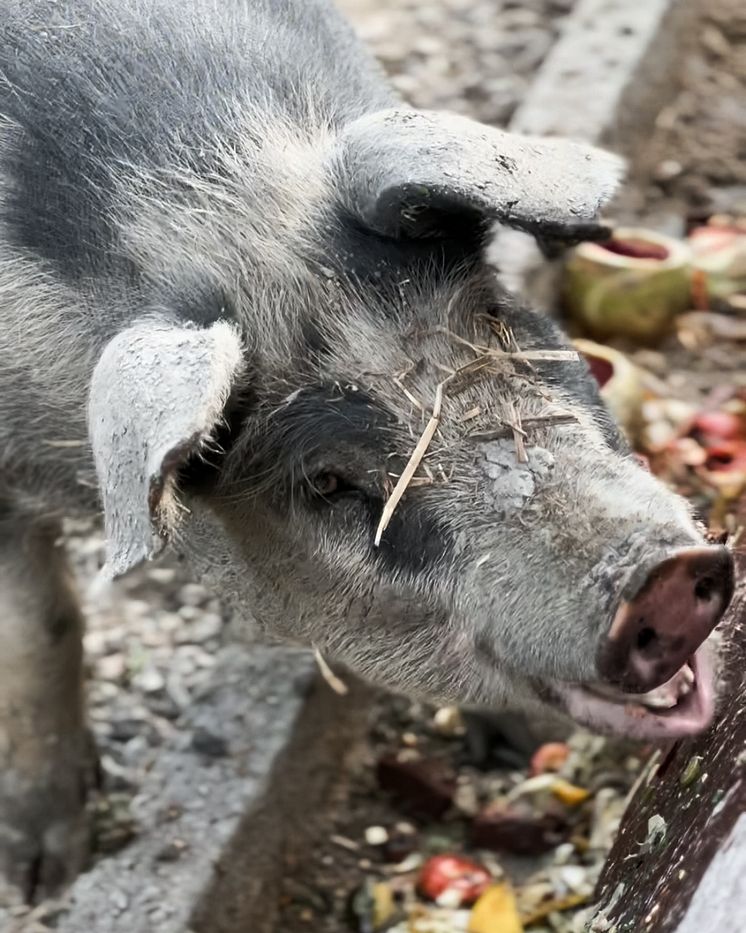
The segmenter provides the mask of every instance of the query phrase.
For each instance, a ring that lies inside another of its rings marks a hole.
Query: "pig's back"
[[[374,63],[327,0],[12,0],[0,2],[0,118],[12,124],[0,153],[3,235],[19,246],[54,262],[66,278],[89,274],[94,265],[116,255],[115,229],[108,221],[116,209],[116,180],[123,166],[140,166],[147,170],[173,165],[175,152],[197,166],[216,137],[230,143],[231,133],[252,131],[245,117],[247,105],[279,112],[301,124],[319,114],[333,124],[390,103],[390,95]]]

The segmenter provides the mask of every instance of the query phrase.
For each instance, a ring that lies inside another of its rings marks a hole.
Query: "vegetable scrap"
[[[425,897],[443,906],[460,907],[472,904],[485,892],[492,882],[491,874],[480,865],[464,857],[452,855],[434,856],[425,863],[421,870],[417,885],[418,891]]]

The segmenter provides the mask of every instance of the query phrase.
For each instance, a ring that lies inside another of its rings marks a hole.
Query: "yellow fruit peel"
[[[471,912],[468,928],[469,933],[523,933],[524,927],[521,921],[513,891],[508,884],[499,884],[491,887],[478,899]]]

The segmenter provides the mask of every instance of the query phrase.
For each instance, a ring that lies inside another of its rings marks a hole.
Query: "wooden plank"
[[[599,908],[589,926],[590,933],[743,933],[746,927],[746,550],[742,546],[736,552],[740,583],[726,620],[722,623],[725,651],[721,708],[711,729],[701,736],[665,747],[628,807],[616,841],[599,882]],[[741,523],[746,523],[746,499],[740,507]]]

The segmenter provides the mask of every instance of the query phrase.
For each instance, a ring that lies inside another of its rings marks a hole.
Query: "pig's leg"
[[[88,837],[84,809],[92,758],[92,748],[84,722],[82,678],[82,620],[59,538],[61,529],[56,522],[24,520],[3,509],[0,504],[0,901],[14,896],[33,901],[59,888],[78,872],[86,855]]]

